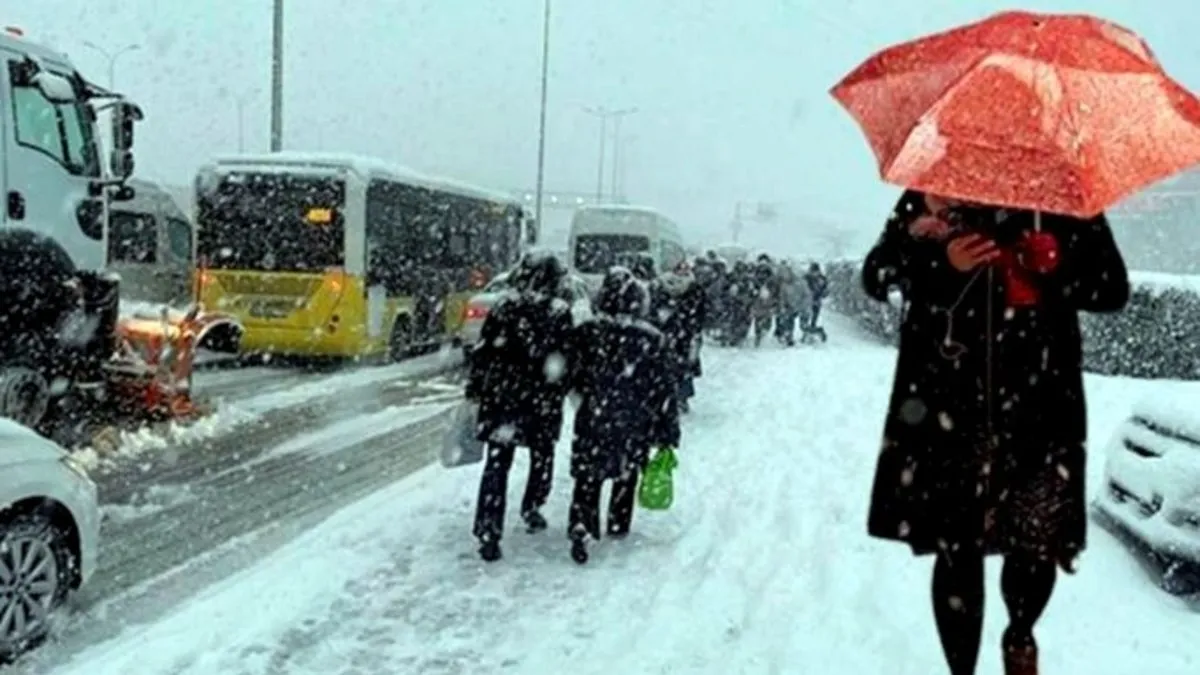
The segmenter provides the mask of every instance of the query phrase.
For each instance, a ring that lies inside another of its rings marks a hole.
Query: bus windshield
[[[626,259],[628,254],[646,252],[650,250],[650,238],[642,235],[604,234],[578,235],[576,239],[575,264],[577,272],[585,274],[601,274]]]
[[[266,173],[230,173],[224,175],[214,187],[197,195],[197,254],[209,268],[219,269],[282,272],[320,272],[330,267],[340,267],[345,265],[344,235],[345,220],[342,210],[345,200],[345,184],[337,178]]]

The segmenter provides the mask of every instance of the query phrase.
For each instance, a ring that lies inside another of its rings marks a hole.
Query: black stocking
[[[939,554],[934,568],[932,589],[935,618],[940,640],[951,675],[973,675],[978,658],[982,634],[984,599],[984,557],[977,553],[949,554]]]

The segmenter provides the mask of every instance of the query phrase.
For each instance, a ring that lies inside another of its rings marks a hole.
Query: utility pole
[[[535,207],[535,224],[538,231],[542,231],[543,219],[543,203],[545,170],[547,107],[549,50],[550,44],[551,0],[544,0],[541,73],[537,167]]]
[[[270,146],[270,152],[281,152],[283,143],[283,84],[284,64],[283,27],[284,17],[283,0],[274,0],[273,7],[271,93]]]
[[[601,123],[600,134],[599,159],[598,158],[596,196],[597,202],[602,202],[604,197],[604,188],[605,162],[607,143],[608,120],[612,118],[618,135],[620,120],[624,117],[637,112],[637,108],[632,108],[617,110],[611,110],[604,107],[584,108],[588,114],[598,117]],[[614,172],[617,165],[614,156]]]

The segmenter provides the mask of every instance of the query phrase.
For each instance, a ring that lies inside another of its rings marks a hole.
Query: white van
[[[646,253],[654,260],[657,274],[673,268],[686,258],[685,247],[678,227],[673,221],[652,208],[626,205],[589,205],[577,209],[572,220],[568,243],[568,267],[583,278],[593,289],[597,288],[605,273],[629,254]]]

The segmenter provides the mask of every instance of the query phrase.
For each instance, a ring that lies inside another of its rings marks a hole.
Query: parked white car
[[[503,273],[493,278],[491,282],[484,287],[481,292],[471,298],[466,305],[464,321],[460,330],[459,339],[464,350],[470,352],[478,342],[484,321],[491,310],[499,300],[512,290],[509,273]],[[563,299],[571,303],[572,312],[575,324],[592,316],[589,288],[581,276],[569,273],[564,280]]]
[[[1200,571],[1200,417],[1195,410],[1195,400],[1173,395],[1169,384],[1164,383],[1163,395],[1144,399],[1134,406],[1130,416],[1117,430],[1108,447],[1104,483],[1095,504],[1102,513],[1158,555]]]
[[[96,570],[100,521],[96,487],[82,466],[55,443],[8,419],[0,418],[0,534],[0,662],[6,662],[35,647],[47,636],[54,612],[61,608],[69,595],[80,588]]]

